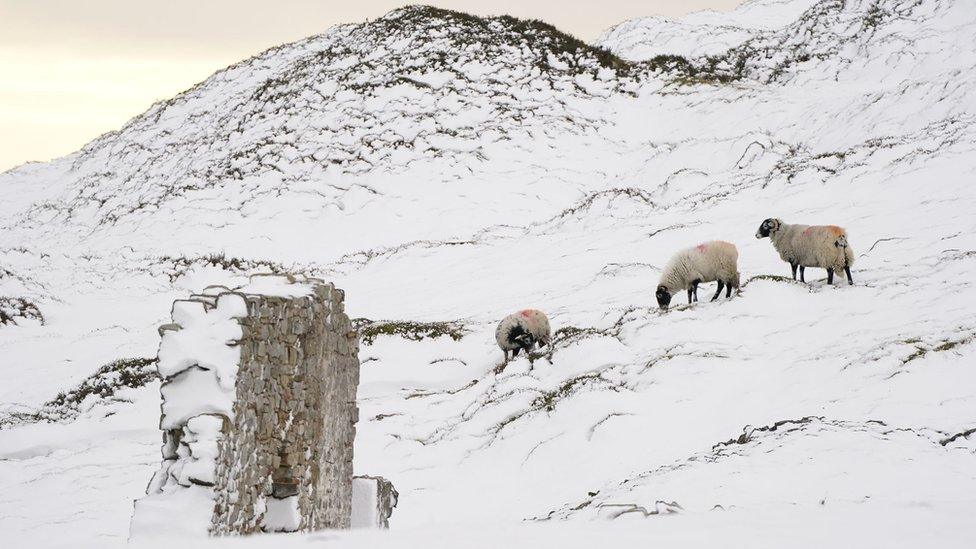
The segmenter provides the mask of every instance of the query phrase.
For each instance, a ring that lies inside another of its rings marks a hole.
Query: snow
[[[192,486],[186,487],[168,486],[162,492],[151,497],[143,498],[135,501],[128,541],[137,546],[142,542],[150,542],[162,539],[180,540],[181,544],[193,539],[200,539],[202,533],[208,530],[214,504],[212,488],[200,486]],[[176,510],[179,514],[179,519],[173,518]]]
[[[352,505],[351,528],[357,529],[368,528],[375,528],[380,524],[380,520],[378,508],[378,480],[370,478],[355,478],[353,481],[353,496]]]
[[[304,277],[290,278],[285,276],[267,275],[252,276],[247,284],[238,287],[233,291],[247,295],[259,295],[285,297],[292,298],[312,295],[314,288],[314,284],[308,281]],[[243,313],[246,317],[246,308]]]
[[[694,12],[676,19],[658,16],[643,17],[627,21],[609,28],[595,43],[610,50],[625,59],[637,61],[649,59],[657,55],[678,55],[692,57],[723,54],[726,50],[740,45],[764,31],[774,31],[794,22],[804,11],[817,4],[819,0],[747,0],[730,12],[719,12],[708,10]]]
[[[300,527],[301,517],[298,506],[298,496],[292,496],[281,499],[273,498],[266,498],[266,510],[261,523],[262,529],[266,532],[294,532]]]
[[[163,330],[159,351],[158,371],[165,381],[162,387],[162,418],[160,424],[162,429],[174,429],[184,425],[188,419],[201,414],[221,414],[233,419],[233,403],[235,399],[237,369],[240,361],[240,348],[234,344],[244,336],[238,319],[248,316],[245,298],[238,294],[224,293],[213,299],[213,306],[204,300],[182,300],[174,302],[171,319],[179,328]]]
[[[45,321],[0,324],[0,414],[37,408],[117,358],[162,356],[166,372],[198,375],[194,361],[213,365],[206,403],[216,408],[233,372],[224,370],[241,302],[222,294],[213,310],[190,302],[177,311],[202,334],[158,333],[174,301],[210,285],[239,288],[251,274],[288,271],[326,279],[346,291],[349,316],[377,320],[462,321],[467,335],[414,340],[382,334],[363,348],[354,470],[389,477],[401,495],[388,532],[352,531],[185,542],[200,546],[332,543],[350,547],[669,544],[683,547],[974,546],[971,518],[976,510],[976,347],[976,217],[976,51],[976,10],[964,0],[810,2],[758,0],[725,15],[714,13],[608,34],[600,43],[626,56],[668,51],[696,57],[754,41],[744,79],[679,83],[661,71],[641,78],[610,77],[598,67],[576,73],[569,58],[516,41],[504,47],[456,43],[480,32],[456,22],[377,27],[398,14],[361,26],[345,26],[239,63],[66,158],[0,173],[0,294],[36,303]],[[0,428],[0,528],[8,545],[125,544],[132,507],[159,463],[159,386],[153,383],[59,423],[29,423]],[[738,246],[742,294],[659,312],[653,294],[662,266],[675,251],[714,238]],[[808,285],[781,279],[790,269],[754,231],[769,216],[789,223],[843,225],[855,252],[854,285],[826,286],[823,270],[807,269]],[[559,336],[552,362],[518,360],[496,375],[501,356],[491,334],[502,315],[529,307],[545,310]],[[454,74],[434,88],[397,79],[436,72]],[[180,497],[203,507],[206,493],[197,486]],[[213,448],[196,442],[193,455],[205,460]],[[201,474],[187,461],[180,478]]]

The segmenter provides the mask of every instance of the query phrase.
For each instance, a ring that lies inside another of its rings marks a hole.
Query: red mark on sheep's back
[[[828,226],[811,226],[804,230],[802,233],[803,236],[807,236],[811,234],[815,231],[819,229],[825,230],[830,234],[834,236],[840,236],[845,234],[844,229],[837,226],[830,225]]]
[[[519,312],[520,315],[524,317],[528,317],[531,316],[532,312],[531,310],[523,310]]]
[[[697,246],[696,245],[696,249],[701,253],[704,253],[707,248],[707,245],[705,244],[701,244]]]

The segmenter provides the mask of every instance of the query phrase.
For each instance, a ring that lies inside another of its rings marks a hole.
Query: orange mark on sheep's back
[[[829,225],[831,226],[827,226],[828,231],[834,236],[840,236],[844,234],[845,234],[845,232],[843,228],[837,226]]]

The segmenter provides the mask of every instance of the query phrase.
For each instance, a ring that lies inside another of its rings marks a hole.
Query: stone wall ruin
[[[147,488],[147,496],[137,501],[131,527],[133,537],[149,532],[224,535],[350,527],[353,513],[353,445],[358,414],[356,392],[359,380],[358,336],[344,311],[344,292],[321,280],[285,275],[257,275],[240,288],[211,287],[173,305],[172,323],[162,326],[158,368],[163,381],[160,427],[163,431],[162,464]],[[391,508],[388,496],[386,516],[373,521],[385,525]],[[393,489],[376,489],[378,497]]]

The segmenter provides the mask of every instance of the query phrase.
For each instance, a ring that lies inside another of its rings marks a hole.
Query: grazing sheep
[[[792,277],[796,280],[798,267],[801,282],[805,282],[805,267],[823,268],[827,270],[827,283],[832,285],[835,272],[841,277],[846,276],[850,284],[854,284],[850,268],[854,261],[854,254],[849,244],[846,232],[843,228],[831,225],[823,226],[814,226],[786,224],[774,217],[763,221],[756,234],[757,240],[768,236],[782,259],[791,265]]]
[[[546,345],[551,349],[551,336],[549,322],[545,314],[540,311],[529,309],[508,315],[497,326],[495,335],[497,343],[505,355],[505,363],[509,361],[509,351],[512,351],[512,358],[518,356],[519,351],[524,350],[527,354],[538,345]]]
[[[726,297],[730,297],[732,288],[738,288],[740,282],[737,267],[738,252],[733,244],[722,241],[710,241],[681,251],[675,254],[664,268],[656,294],[659,306],[666,310],[674,294],[682,290],[687,291],[689,305],[693,300],[698,302],[697,289],[699,284],[705,282],[718,281],[718,288],[711,301],[718,299],[723,287],[727,288]]]

